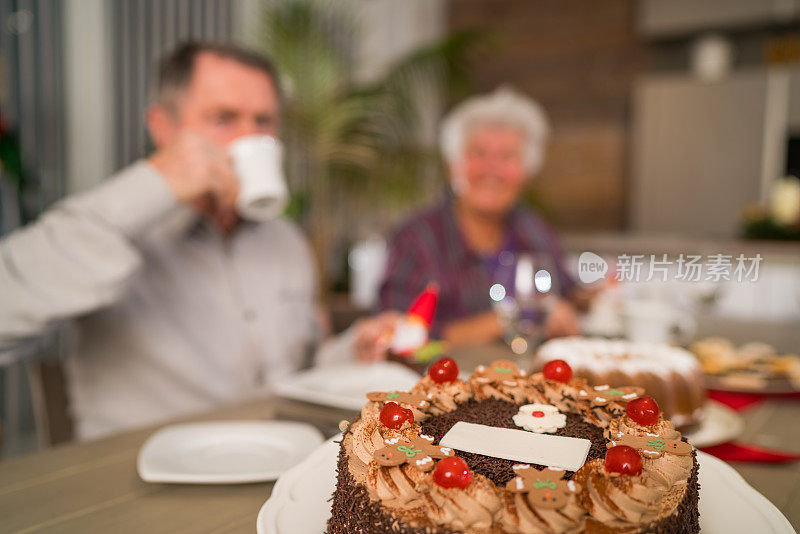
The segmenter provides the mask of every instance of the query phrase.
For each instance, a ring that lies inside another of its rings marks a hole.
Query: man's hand
[[[220,148],[198,134],[186,130],[180,134],[175,142],[155,153],[149,160],[163,177],[179,202],[190,206],[213,219],[225,230],[230,230],[238,220],[234,206],[240,189],[227,154]]]
[[[545,326],[545,335],[547,338],[571,336],[580,334],[579,323],[577,314],[572,305],[563,299],[559,299],[553,307],[548,315]]]
[[[355,355],[358,360],[363,361],[375,361],[385,359],[387,354],[387,350],[391,342],[391,334],[397,321],[401,317],[400,313],[393,311],[387,311],[370,318],[358,320],[353,327],[355,330]]]

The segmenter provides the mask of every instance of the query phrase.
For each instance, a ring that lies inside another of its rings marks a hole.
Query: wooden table
[[[234,485],[174,485],[145,483],[138,476],[135,465],[139,448],[158,426],[91,442],[69,444],[0,463],[0,532],[5,533],[144,533],[254,533],[257,513],[270,494],[274,483]],[[192,420],[280,419],[305,421],[315,425],[328,437],[338,433],[338,421],[353,417],[356,413],[295,402],[267,398],[221,409]]]
[[[28,456],[0,463],[0,532],[41,533],[73,533],[105,532],[116,534],[131,532],[164,533],[254,533],[258,510],[271,492],[273,483],[221,486],[146,484],[136,474],[136,456],[143,442],[157,428],[150,428],[96,441],[64,445]],[[273,398],[268,398],[222,409],[193,420],[278,419],[306,421],[316,426],[327,436],[336,434],[338,422],[355,414],[350,412]],[[748,442],[800,452],[800,402],[765,403],[745,413],[746,429],[741,439]],[[733,466],[747,481],[776,505],[785,514],[796,529],[800,529],[800,462],[785,465],[741,464]]]

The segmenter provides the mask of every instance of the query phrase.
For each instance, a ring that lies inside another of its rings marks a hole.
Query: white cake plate
[[[336,486],[336,465],[338,456],[340,436],[336,436],[322,445],[303,462],[281,476],[275,486],[271,496],[262,507],[257,518],[257,534],[319,534],[325,531],[330,512],[330,497]],[[705,453],[698,452],[700,492],[700,516],[701,532],[705,534],[729,534],[735,532],[746,532],[764,534],[796,534],[790,523],[772,503],[745,482],[741,476],[725,463]]]

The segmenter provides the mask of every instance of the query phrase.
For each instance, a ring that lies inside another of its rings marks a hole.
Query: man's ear
[[[150,136],[156,148],[159,149],[170,144],[177,136],[179,128],[177,119],[174,111],[160,104],[152,104],[147,111],[147,125]]]

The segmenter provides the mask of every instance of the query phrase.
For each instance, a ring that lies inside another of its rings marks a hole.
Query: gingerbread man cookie
[[[366,395],[369,400],[383,402],[393,402],[408,405],[420,409],[428,407],[430,395],[417,394],[409,392],[394,391],[390,392],[371,392]]]
[[[473,379],[479,383],[486,384],[501,385],[511,387],[516,387],[522,385],[527,373],[520,370],[516,364],[512,362],[503,360],[498,360],[493,362],[488,366],[481,365],[476,368]]]
[[[645,391],[642,387],[629,386],[612,388],[608,385],[600,385],[602,386],[590,387],[578,390],[578,399],[589,399],[594,406],[604,406],[612,402],[626,403],[643,395]]]
[[[612,439],[607,445],[608,448],[619,445],[625,445],[638,450],[647,458],[659,458],[666,452],[678,455],[686,455],[691,454],[693,447],[689,444],[680,440],[665,439],[660,437],[655,437],[639,436],[624,434]]]
[[[375,451],[373,456],[378,465],[386,467],[400,466],[407,463],[423,471],[430,471],[434,466],[434,460],[454,455],[454,451],[450,448],[432,445],[433,437],[425,435],[421,435],[408,440],[397,438],[388,439],[384,441],[388,446]]]
[[[573,481],[562,480],[565,471],[550,468],[540,471],[526,464],[517,464],[512,467],[518,476],[506,483],[506,490],[515,493],[527,493],[527,500],[532,508],[558,509],[564,507],[569,501],[571,496],[581,491],[581,486]]]

